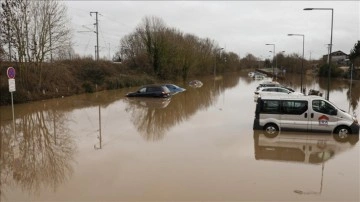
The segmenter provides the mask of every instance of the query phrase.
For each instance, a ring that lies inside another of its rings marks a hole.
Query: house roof
[[[337,51],[333,52],[332,51],[331,56],[347,56],[349,55],[339,50]],[[328,54],[324,55],[322,56],[324,57],[328,55]]]

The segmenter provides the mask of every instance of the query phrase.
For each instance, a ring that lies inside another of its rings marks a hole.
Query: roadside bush
[[[331,65],[331,70],[330,74],[332,74],[329,76],[334,77],[341,77],[343,76],[343,72],[340,68],[336,67],[333,65]],[[329,67],[328,69],[329,65],[327,64],[323,64],[320,68],[318,73],[320,77],[328,77],[328,73]]]
[[[93,85],[89,82],[84,82],[82,86],[86,93],[93,93],[94,92]]]

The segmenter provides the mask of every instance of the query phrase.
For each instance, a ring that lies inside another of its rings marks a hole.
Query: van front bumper
[[[352,134],[359,135],[359,129],[360,127],[358,123],[354,122],[350,125],[350,127]]]

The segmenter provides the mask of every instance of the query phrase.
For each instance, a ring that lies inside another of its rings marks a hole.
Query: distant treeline
[[[228,71],[236,71],[241,68],[239,56],[234,53],[225,51],[213,41],[207,38],[203,39],[191,34],[185,34],[174,28],[168,28],[161,19],[154,17],[146,17],[133,33],[131,33],[122,38],[120,44],[120,49],[117,53],[117,58],[125,62],[125,64],[132,68],[141,69],[146,72],[154,75],[160,79],[169,79],[176,80],[181,79],[186,80],[189,76],[209,74]]]

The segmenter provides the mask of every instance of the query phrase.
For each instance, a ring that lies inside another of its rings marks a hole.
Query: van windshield
[[[330,115],[334,115],[335,111],[336,113],[336,108],[334,106],[327,102],[323,100],[313,100],[312,103],[312,108],[314,111]]]

